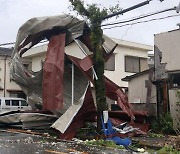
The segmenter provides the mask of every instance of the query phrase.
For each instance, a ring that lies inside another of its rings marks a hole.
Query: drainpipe
[[[4,63],[4,97],[6,97],[6,62],[7,56],[5,54]]]

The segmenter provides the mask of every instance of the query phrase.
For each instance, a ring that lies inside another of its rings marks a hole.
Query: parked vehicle
[[[8,111],[19,110],[32,110],[31,106],[29,106],[26,100],[22,98],[12,98],[8,97],[10,98],[4,97],[0,97],[0,112]]]

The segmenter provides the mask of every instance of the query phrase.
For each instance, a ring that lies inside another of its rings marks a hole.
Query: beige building
[[[11,56],[13,49],[8,48],[4,48],[0,47],[0,97],[17,97],[26,98],[25,94],[24,93],[21,89],[14,81],[10,80],[10,68]]]
[[[170,110],[174,120],[174,126],[178,131],[178,128],[180,132],[180,106],[178,102],[180,101],[180,96],[177,94],[180,93],[180,64],[179,60],[180,54],[180,29],[178,29],[176,30],[170,31],[158,34],[155,35],[155,43],[156,51],[154,52],[159,52],[161,57],[161,63],[165,63],[166,65],[165,69],[166,69],[165,73],[166,71],[165,79],[161,79],[164,80],[167,82],[168,87],[167,94],[169,98]],[[155,54],[155,60],[156,60],[158,55],[159,54]],[[155,69],[158,71],[158,68],[155,64],[156,67]],[[155,61],[155,63],[156,64],[159,62],[157,61]]]
[[[146,70],[136,74],[129,76],[127,76],[121,80],[126,81],[129,83],[128,92],[128,101],[133,104],[134,109],[136,110],[143,111],[141,110],[148,111],[149,116],[150,115],[156,115],[156,104],[157,100],[156,95],[156,86],[148,79],[151,78],[151,79],[154,77],[149,74],[153,73],[152,70],[148,69]]]

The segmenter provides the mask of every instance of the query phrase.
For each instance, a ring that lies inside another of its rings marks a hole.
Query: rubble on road
[[[16,111],[9,111],[1,113],[0,114],[0,124],[3,125],[18,125],[22,127],[24,129],[44,129],[48,128],[49,129],[52,124],[52,123],[56,121],[58,117],[55,115],[51,114],[34,112]]]

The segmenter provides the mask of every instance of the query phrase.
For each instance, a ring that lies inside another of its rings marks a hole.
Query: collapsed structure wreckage
[[[65,139],[72,139],[75,135],[77,130],[83,126],[86,121],[95,121],[96,113],[96,106],[93,98],[91,84],[96,77],[96,73],[93,68],[93,61],[92,57],[93,53],[91,49],[90,37],[90,30],[85,22],[69,15],[63,15],[59,16],[33,18],[29,20],[21,26],[18,32],[16,42],[12,56],[11,71],[11,79],[15,81],[22,89],[28,97],[28,102],[34,109],[37,104],[41,104],[44,110],[50,111],[59,118],[53,123],[51,127],[59,131],[59,137]],[[117,102],[117,104],[123,111],[110,111],[109,114],[114,124],[119,124],[125,120],[134,121],[136,116],[136,122],[142,122],[147,115],[145,112],[137,112],[133,111],[129,102],[126,96],[120,87],[104,76],[106,89],[106,96]],[[45,59],[42,70],[35,73],[26,69],[23,64],[21,59],[24,53],[45,38],[49,41]],[[111,39],[104,35],[103,51],[104,59],[107,61],[117,46]],[[75,67],[75,73],[74,78],[76,85],[74,92],[72,88],[72,83],[69,82],[69,76],[71,67]],[[73,50],[69,52],[65,50],[65,47],[72,43],[75,43],[79,48],[78,54]],[[147,125],[140,124],[138,127],[142,127],[147,129]]]

